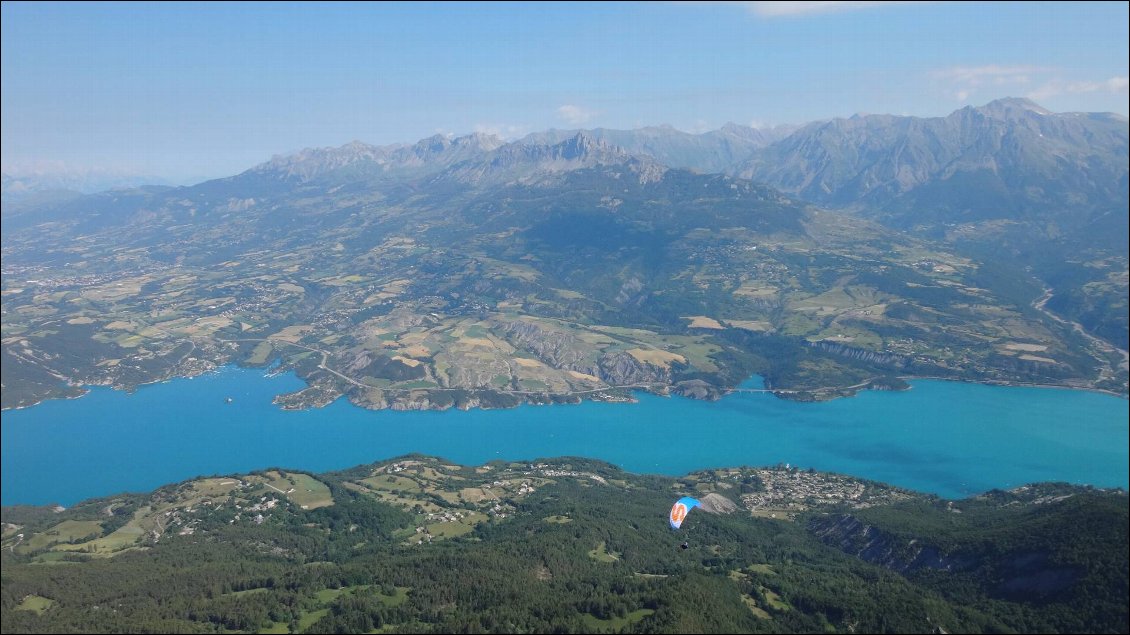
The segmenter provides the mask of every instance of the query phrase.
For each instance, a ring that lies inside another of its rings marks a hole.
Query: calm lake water
[[[793,403],[765,394],[735,394],[715,403],[640,394],[638,404],[589,403],[566,406],[525,406],[510,410],[427,412],[366,411],[341,400],[321,410],[284,412],[270,402],[274,395],[302,388],[303,383],[291,374],[267,378],[261,370],[226,368],[214,374],[143,387],[132,395],[98,387],[81,399],[49,402],[2,414],[2,504],[72,504],[86,498],[128,491],[143,491],[196,476],[244,472],[273,466],[314,471],[340,469],[416,451],[467,464],[571,455],[601,458],[633,472],[677,475],[707,467],[787,463],[878,480],[950,498],[1037,481],[1060,481],[1127,488],[1128,484],[1128,412],[1126,400],[1098,393],[1051,389],[1001,387],[938,381],[915,381],[908,392],[864,392],[856,397],[815,404]]]

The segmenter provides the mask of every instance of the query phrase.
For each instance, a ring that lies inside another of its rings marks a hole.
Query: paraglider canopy
[[[679,529],[683,521],[690,510],[696,507],[702,507],[702,503],[697,499],[690,497],[684,497],[677,500],[671,509],[669,516],[669,523],[673,529]]]

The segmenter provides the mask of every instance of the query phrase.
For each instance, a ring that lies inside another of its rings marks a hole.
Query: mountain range
[[[714,398],[756,372],[782,397],[825,399],[868,387],[901,387],[901,376],[930,375],[982,381],[1036,382],[1126,391],[1126,245],[1127,123],[1114,115],[1051,114],[1026,100],[1003,100],[940,118],[862,116],[764,132],[733,125],[699,136],[663,128],[540,133],[510,144],[490,135],[435,136],[411,145],[374,146],[358,142],[274,158],[239,175],[179,188],[152,186],[3,208],[3,406],[16,407],[99,383],[124,387],[235,363],[265,365],[276,359],[309,382],[308,389],[278,398],[287,407],[313,407],[344,395],[366,407],[444,408],[587,399],[629,399],[633,388]]]
[[[160,177],[125,170],[72,168],[62,165],[48,165],[31,167],[15,166],[5,169],[0,177],[0,196],[5,204],[26,202],[29,198],[64,194],[72,196],[95,193],[112,189],[125,189],[146,185],[171,185],[172,183]]]
[[[988,257],[1007,249],[1009,264],[1030,268],[1057,295],[1048,305],[1124,350],[1128,349],[1125,268],[1128,234],[1127,119],[1112,113],[1051,113],[1028,99],[1010,98],[932,118],[870,114],[818,122],[796,128],[759,131],[731,124],[718,131],[695,136],[659,127],[626,132],[595,130],[593,134],[667,164],[707,172],[723,172],[760,182],[819,205],[855,212],[893,227],[943,241],[976,257]],[[552,131],[526,139],[554,138]]]

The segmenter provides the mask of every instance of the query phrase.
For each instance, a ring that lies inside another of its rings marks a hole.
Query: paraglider
[[[676,530],[680,528],[685,518],[692,508],[703,507],[702,503],[697,499],[690,497],[681,497],[672,507],[669,516],[669,522],[672,529]]]
[[[693,497],[685,496],[676,501],[669,512],[669,523],[672,529],[676,531],[680,529],[688,514],[695,508],[701,508],[705,513],[716,514],[730,514],[738,509],[737,505],[729,499],[716,493],[706,493],[701,501]],[[689,541],[684,541],[678,546],[684,551],[689,549]]]

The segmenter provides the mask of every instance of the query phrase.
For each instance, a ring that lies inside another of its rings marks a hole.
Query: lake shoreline
[[[442,455],[456,462],[479,464],[497,458],[583,456],[607,461],[635,473],[677,474],[713,467],[785,463],[869,479],[951,498],[1022,483],[1055,480],[1106,487],[1127,485],[1127,415],[1125,400],[1097,392],[914,379],[911,391],[861,391],[855,398],[813,402],[790,401],[767,394],[755,380],[742,384],[748,391],[714,401],[675,399],[637,391],[630,406],[587,401],[570,408],[536,408],[525,404],[507,409],[452,411],[381,411],[364,409],[340,399],[320,409],[284,410],[272,401],[276,394],[301,388],[305,384],[291,372],[267,378],[261,370],[227,366],[214,373],[149,385],[129,395],[108,387],[93,387],[83,399],[56,400],[5,414],[3,432],[3,502],[40,503],[55,499],[65,503],[114,491],[145,490],[197,474],[245,472],[277,464],[309,471],[329,471],[407,453]]]
[[[423,460],[446,464],[455,463],[467,468],[484,468],[500,460],[491,460],[476,464],[464,464],[452,461],[446,457],[417,453],[409,453],[396,456],[383,458],[334,470],[316,471],[279,465],[273,465],[243,472],[200,474],[174,482],[164,483],[148,490],[123,491],[104,494],[76,501],[66,505],[54,501],[38,504],[17,503],[0,505],[5,508],[21,507],[50,508],[57,513],[78,505],[94,503],[106,499],[134,496],[150,496],[159,490],[177,486],[204,479],[242,479],[249,475],[278,470],[291,474],[308,474],[314,476],[329,473],[347,472],[366,467],[387,465],[410,460]],[[925,491],[907,488],[857,475],[833,471],[813,470],[812,472],[823,476],[840,477],[866,484],[871,484],[919,497],[955,502],[981,496],[993,491],[1004,491],[1013,492],[1039,485],[1056,483],[1051,481],[1037,481],[1019,484],[1005,490],[994,488],[970,493],[959,498],[949,498]],[[810,471],[798,467],[779,463],[772,465],[720,466],[689,471],[681,474],[661,474],[666,477],[676,480],[715,470],[742,469],[793,472]],[[552,457],[543,456],[505,459],[505,463],[523,463],[532,465],[540,463],[564,463],[572,459],[582,459],[588,461],[604,461],[600,458],[568,455]],[[1071,487],[1102,492],[1127,492],[1128,488],[1119,486],[1105,487],[1087,484],[1070,483]],[[630,477],[647,477],[650,473],[633,471],[608,463]]]
[[[711,386],[709,396],[701,396],[690,391],[674,390],[679,384],[609,386],[597,389],[562,393],[542,393],[534,391],[509,392],[442,387],[398,390],[406,392],[455,391],[469,394],[502,395],[514,398],[510,403],[496,405],[473,398],[467,406],[451,403],[439,406],[427,399],[404,403],[392,401],[381,407],[372,407],[371,403],[359,403],[349,394],[341,394],[323,403],[297,404],[285,403],[281,398],[313,388],[307,383],[303,389],[289,393],[276,395],[276,403],[282,410],[301,411],[323,408],[343,398],[356,407],[372,411],[414,411],[483,410],[488,411],[512,409],[524,405],[575,405],[586,402],[603,403],[637,403],[630,394],[640,392],[665,397],[676,396],[710,402],[738,393],[752,391],[738,386],[723,388]],[[911,390],[912,386],[904,388],[877,387],[872,384],[878,377],[850,386],[827,386],[807,389],[767,388],[756,390],[787,401],[802,403],[831,401],[856,397],[865,391],[896,392]],[[0,412],[12,412],[29,409],[47,402],[76,400],[86,396],[92,387],[106,387],[129,395],[144,387],[165,384],[179,380],[214,375],[226,369],[257,370],[268,366],[246,366],[231,362],[194,375],[179,375],[134,385],[96,384],[67,384],[83,391],[79,394],[46,398],[31,404],[0,408]],[[1011,380],[968,380],[942,376],[920,375],[897,375],[897,379],[908,383],[920,380],[943,381],[974,385],[1043,388],[1103,394],[1130,401],[1130,394],[1099,387],[1027,382]],[[811,399],[795,398],[810,395]]]
[[[1103,388],[1075,386],[1068,386],[1060,384],[1055,384],[1020,382],[1011,380],[987,380],[975,381],[956,379],[949,377],[918,375],[905,375],[898,378],[908,382],[921,380],[954,382],[978,385],[1007,387],[1053,389],[1103,394],[1130,401],[1130,393],[1119,392]]]

